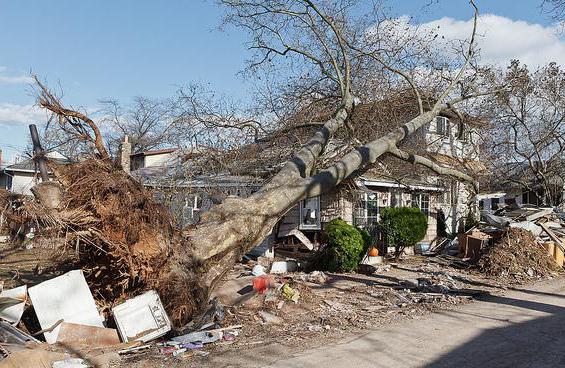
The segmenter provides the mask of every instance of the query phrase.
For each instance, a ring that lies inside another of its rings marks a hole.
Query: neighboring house
[[[136,153],[131,154],[130,157],[131,162],[130,165],[130,170],[133,171],[143,168],[147,167],[162,166],[166,165],[174,156],[174,152],[178,150],[175,148],[165,148],[167,149],[148,150]]]
[[[32,195],[31,188],[36,184],[41,181],[39,170],[36,166],[35,162],[30,158],[21,161],[14,164],[3,167],[0,172],[0,187],[19,194]],[[71,162],[68,158],[57,152],[51,152],[46,155],[50,160],[60,164],[66,164]],[[50,176],[52,171],[48,171]]]
[[[535,179],[535,175],[528,163],[509,163],[497,168],[500,172],[495,175],[485,177],[486,182],[481,185],[483,189],[481,194],[478,197],[480,211],[493,212],[504,206],[522,207],[526,205],[539,207],[544,206],[553,206],[554,209],[563,212],[565,211],[565,168],[564,164],[561,160],[551,163],[555,166],[544,173],[546,179],[543,183]]]

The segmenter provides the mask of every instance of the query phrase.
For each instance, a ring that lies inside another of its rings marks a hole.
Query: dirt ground
[[[239,335],[232,341],[220,341],[205,345],[201,352],[188,352],[176,357],[162,353],[155,344],[148,350],[123,357],[112,367],[196,367],[217,366],[216,357],[255,352],[260,355],[266,349],[275,345],[286,352],[296,353],[353,337],[374,328],[404,320],[417,319],[436,311],[449,311],[487,295],[503,295],[508,289],[527,280],[521,279],[496,279],[487,277],[473,270],[463,270],[432,262],[430,258],[413,256],[399,262],[378,267],[375,273],[369,275],[357,274],[290,273],[276,277],[276,287],[262,294],[254,292],[251,286],[254,276],[250,276],[251,265],[239,265],[233,269],[215,295],[224,307],[225,318],[221,322],[222,327],[240,325]],[[30,286],[64,272],[64,265],[52,264],[40,249],[4,246],[0,252],[0,276],[6,288],[24,284]],[[285,284],[300,295],[295,302],[285,297],[279,289]]]
[[[297,303],[285,299],[276,293],[260,295],[249,291],[253,276],[246,276],[242,267],[233,271],[227,278],[226,282],[217,292],[218,299],[226,306],[226,317],[221,326],[242,325],[240,335],[233,341],[224,341],[206,345],[203,350],[210,355],[203,357],[189,353],[179,357],[164,356],[156,349],[122,359],[122,366],[135,367],[209,367],[219,366],[216,357],[235,356],[242,354],[261,354],[275,346],[286,353],[296,353],[353,337],[375,328],[400,321],[420,318],[433,312],[448,311],[489,295],[503,295],[509,288],[525,282],[517,279],[494,279],[486,277],[475,271],[461,270],[433,263],[424,257],[413,257],[392,265],[389,270],[383,269],[371,275],[353,274],[327,274],[327,280],[322,283],[302,281],[307,275],[299,273],[290,274],[276,278],[279,285],[287,283],[300,292],[300,298]],[[266,311],[282,320],[268,323],[260,315]]]

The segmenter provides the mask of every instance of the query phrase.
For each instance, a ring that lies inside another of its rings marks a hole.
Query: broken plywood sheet
[[[25,303],[27,299],[27,287],[28,286],[24,285],[19,287],[7,290],[2,291],[0,294],[0,319],[4,320],[13,324],[15,324],[19,322],[24,311],[25,307]]]
[[[310,250],[314,250],[314,246],[311,242],[306,236],[303,232],[297,229],[288,229],[288,231],[279,229],[279,234],[278,232],[279,237],[294,236],[307,248]]]
[[[57,342],[76,350],[82,350],[86,348],[98,348],[111,346],[121,343],[116,329],[105,328],[62,322],[59,333],[57,338]]]
[[[61,319],[66,322],[98,327],[103,327],[103,319],[99,314],[92,295],[81,270],[73,270],[61,276],[48,280],[30,288],[28,292],[42,329],[48,329]],[[45,340],[50,344],[56,342],[61,326],[59,325],[50,332],[44,332]]]
[[[156,291],[152,290],[125,302],[113,308],[112,311],[118,330],[124,342],[135,340],[146,342],[161,336],[171,330],[171,323],[167,315]]]

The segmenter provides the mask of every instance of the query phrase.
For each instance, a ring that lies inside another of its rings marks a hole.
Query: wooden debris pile
[[[518,228],[508,228],[499,240],[494,242],[492,246],[487,247],[478,262],[478,266],[481,271],[492,276],[512,276],[525,278],[542,277],[550,276],[558,271],[559,267],[549,255],[546,249],[537,241],[535,236],[530,231]]]

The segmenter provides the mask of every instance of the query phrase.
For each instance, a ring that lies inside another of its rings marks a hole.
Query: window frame
[[[414,192],[412,193],[411,194],[411,206],[417,208],[418,208],[427,216],[431,215],[430,214],[430,193],[424,192]],[[424,205],[425,202],[425,207]]]
[[[321,230],[321,211],[320,196],[314,196],[316,197],[311,197],[300,201],[299,210],[299,230]],[[304,220],[305,215],[304,210],[311,206],[306,207],[306,201],[315,201],[315,206],[314,210],[316,211],[315,218],[315,224],[306,223]]]
[[[358,193],[357,199],[354,203],[353,214],[353,224],[358,227],[365,228],[371,227],[370,224],[378,222],[380,215],[379,194],[378,192],[373,192],[369,193],[364,191]],[[375,204],[369,209],[368,203]],[[373,198],[369,198],[370,193],[375,196]],[[369,211],[374,211],[370,216]]]
[[[438,135],[445,136],[449,136],[450,132],[450,119],[446,117],[442,116],[437,116],[435,120],[435,128],[434,132]],[[443,129],[438,128],[440,127],[439,122],[442,121],[443,123]]]

